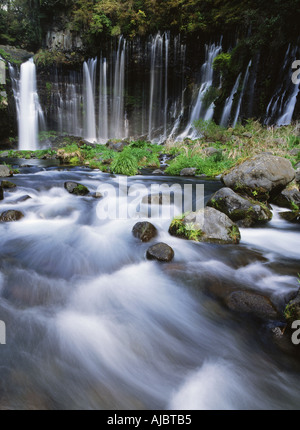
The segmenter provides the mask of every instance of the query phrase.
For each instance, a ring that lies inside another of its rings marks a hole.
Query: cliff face
[[[92,53],[87,49],[78,33],[53,25],[46,33],[42,49],[34,56],[37,67],[37,88],[46,123],[46,129],[87,137],[96,140],[127,137],[152,139],[162,141],[169,137],[191,137],[193,121],[201,118],[205,120],[211,119],[226,126],[251,118],[258,119],[268,125],[280,124],[299,118],[300,112],[299,88],[292,83],[292,62],[300,56],[300,49],[290,44],[276,48],[251,50],[245,41],[234,34],[220,35],[209,38],[199,34],[193,38],[184,37],[166,32],[146,37],[129,40],[122,36],[103,39]],[[3,106],[1,140],[16,135],[16,112],[9,75],[6,82],[7,105]],[[16,63],[27,59],[33,54],[5,46],[7,58],[14,55],[15,67],[19,68]],[[226,62],[219,68],[214,67],[214,60],[225,53]]]

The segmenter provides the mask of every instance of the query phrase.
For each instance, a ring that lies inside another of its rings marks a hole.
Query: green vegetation
[[[237,32],[244,35],[246,45],[252,52],[263,46],[281,46],[288,42],[297,40],[298,33],[300,0],[256,0],[250,1],[224,0],[124,0],[120,1],[114,0],[0,0],[0,43],[9,44],[36,51],[41,48],[42,39],[50,23],[63,23],[65,28],[80,34],[87,45],[91,46],[102,38],[123,34],[128,38],[156,33],[158,31],[169,31],[189,37],[200,33],[209,35],[217,33],[221,34]],[[226,55],[216,61],[216,66],[224,70],[228,59]],[[250,27],[252,32],[247,32]]]
[[[298,125],[293,125],[277,128],[264,127],[257,121],[249,120],[243,125],[239,124],[234,128],[226,129],[217,125],[212,121],[199,120],[195,124],[203,136],[194,140],[175,141],[169,140],[163,145],[152,144],[147,141],[140,140],[136,141],[109,141],[106,145],[98,144],[89,144],[80,138],[71,136],[57,136],[55,132],[50,131],[40,134],[40,140],[51,144],[52,148],[34,151],[23,151],[15,150],[5,151],[8,158],[58,158],[62,164],[72,166],[83,165],[106,172],[128,175],[137,175],[141,169],[147,168],[153,170],[161,167],[159,158],[163,153],[170,157],[165,173],[171,176],[179,175],[183,168],[196,168],[196,175],[203,174],[211,178],[224,173],[234,166],[259,153],[267,151],[290,160],[294,167],[299,160],[299,152],[292,150],[299,146]],[[259,190],[252,191],[253,200],[257,199]],[[294,210],[298,210],[295,205]]]
[[[122,152],[118,153],[117,154],[113,161],[111,165],[111,170],[113,173],[131,176],[137,174],[138,172],[138,161],[136,157],[132,154],[129,148],[125,148]]]
[[[192,223],[187,223],[186,225],[183,221],[187,214],[183,214],[174,218],[171,223],[169,228],[169,232],[176,235],[178,237],[179,237],[190,240],[199,241],[203,233],[201,230],[197,230]]]

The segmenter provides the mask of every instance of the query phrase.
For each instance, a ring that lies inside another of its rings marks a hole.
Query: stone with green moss
[[[286,306],[284,312],[284,316],[289,325],[290,324],[296,320],[300,320],[300,291],[299,289],[296,295]]]
[[[234,222],[241,227],[250,227],[257,224],[264,223],[272,219],[272,212],[266,205],[260,202],[238,194],[228,187],[224,187],[217,191],[210,199],[207,204],[207,206],[212,207],[224,213]]]
[[[85,186],[79,183],[69,181],[64,183],[64,187],[70,194],[74,194],[78,196],[84,196],[88,194],[89,194],[89,189]]]
[[[207,207],[205,208],[176,218],[170,223],[169,232],[171,235],[186,239],[202,242],[225,244],[238,244],[241,237],[239,227],[225,214],[211,207]]]

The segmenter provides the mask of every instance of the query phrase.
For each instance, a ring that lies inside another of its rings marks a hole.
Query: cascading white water
[[[118,45],[117,55],[116,59],[114,79],[113,94],[113,105],[112,114],[111,131],[111,135],[115,138],[121,138],[126,137],[124,129],[125,124],[124,113],[124,94],[125,72],[125,55],[126,41],[121,37],[120,37]]]
[[[100,77],[99,100],[99,134],[98,140],[105,143],[108,139],[108,107],[107,84],[107,63],[106,58],[102,58],[100,62]]]
[[[241,74],[239,74],[237,79],[232,90],[230,95],[226,100],[222,115],[220,122],[220,125],[224,127],[227,127],[229,123],[231,112],[232,107],[235,95],[236,95],[239,85],[241,77]]]
[[[178,136],[178,140],[186,138],[186,137],[193,138],[197,137],[197,132],[193,126],[194,122],[202,117],[203,119],[208,120],[212,119],[214,111],[214,107],[213,103],[208,107],[210,108],[204,110],[203,98],[209,89],[212,85],[213,81],[213,62],[217,55],[221,52],[222,48],[221,44],[213,44],[205,47],[206,51],[206,55],[205,62],[202,66],[201,71],[201,82],[196,101],[194,105],[189,119],[188,124],[183,132]]]
[[[148,139],[152,141],[152,134],[154,129],[156,125],[156,116],[153,115],[158,112],[161,104],[162,78],[162,64],[163,42],[163,37],[158,33],[151,43],[151,60],[150,83],[149,110],[148,125]]]
[[[11,64],[9,68],[12,81],[12,86],[16,105],[18,125],[19,147],[20,150],[34,150],[38,149],[38,141],[39,121],[41,125],[41,129],[45,129],[45,124],[44,115],[41,107],[39,101],[36,84],[36,68],[32,58],[21,65],[19,77],[18,74]]]
[[[85,140],[92,142],[97,141],[96,127],[95,108],[95,84],[96,74],[97,58],[89,60],[83,64],[84,88],[85,92],[84,96],[85,106]]]
[[[296,85],[294,83],[294,89],[292,93],[284,106],[284,111],[282,115],[279,118],[276,123],[279,126],[288,125],[290,124],[292,120],[295,107],[297,101],[297,97],[300,90],[300,84]]]
[[[238,104],[234,120],[232,126],[235,127],[239,118],[241,107],[242,102],[249,77],[249,71],[252,64],[252,60],[251,59],[247,67],[244,78]]]
[[[295,85],[292,81],[292,72],[291,65],[293,60],[299,56],[299,50],[298,46],[293,46],[289,45],[287,49],[279,78],[279,84],[266,109],[265,124],[275,124],[279,126],[287,125],[291,123],[300,89],[300,85]]]

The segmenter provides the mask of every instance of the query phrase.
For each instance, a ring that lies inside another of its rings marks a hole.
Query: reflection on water
[[[286,296],[297,289],[297,272],[299,268],[299,249],[300,229],[277,218],[276,207],[274,221],[264,228],[242,230],[242,240],[239,246],[223,246],[192,243],[168,235],[169,220],[153,220],[160,233],[155,240],[167,242],[175,250],[175,259],[168,265],[145,260],[145,253],[149,244],[139,243],[130,232],[136,220],[100,220],[97,216],[98,198],[72,196],[63,188],[64,180],[80,181],[94,193],[101,182],[117,185],[117,178],[87,169],[75,169],[68,171],[34,167],[12,179],[19,186],[13,191],[5,191],[5,200],[1,202],[1,210],[16,209],[23,211],[26,216],[19,222],[0,225],[0,317],[7,325],[7,346],[0,346],[0,409],[290,409],[299,409],[300,383],[298,362],[275,346],[266,327],[233,314],[206,291],[217,293],[220,298],[227,288],[250,288],[268,295],[280,308]],[[216,182],[205,182],[205,200],[221,186]],[[136,179],[149,187],[152,181],[172,181],[165,178],[140,177]],[[24,201],[18,200],[25,195],[32,197]],[[280,268],[288,266],[288,273]]]

